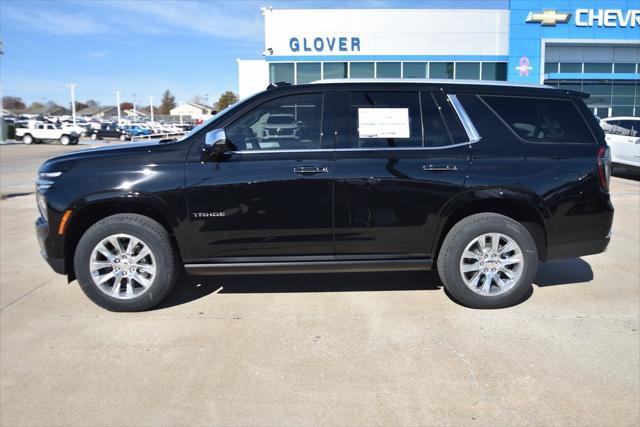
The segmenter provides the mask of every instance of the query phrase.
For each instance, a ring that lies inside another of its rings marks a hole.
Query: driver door
[[[187,163],[187,185],[192,241],[201,261],[217,262],[250,260],[259,261],[331,259],[334,253],[332,207],[333,164],[333,133],[324,129],[330,125],[325,113],[328,96],[321,92],[295,94],[259,101],[246,112],[224,127],[226,138],[236,147],[219,160]]]

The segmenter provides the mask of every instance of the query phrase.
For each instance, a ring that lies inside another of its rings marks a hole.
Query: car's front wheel
[[[23,138],[23,143],[26,144],[30,144],[34,143],[34,138],[29,134],[25,134]]]
[[[97,134],[93,133],[94,134],[91,134],[90,138],[92,141],[96,141],[98,139]]]
[[[71,142],[71,137],[67,135],[62,135],[60,138],[60,143],[63,145],[69,145]]]
[[[74,265],[79,284],[86,295],[95,303],[108,310],[123,312],[148,310],[164,299],[174,285],[177,275],[177,264],[176,255],[167,232],[162,225],[150,218],[136,214],[117,214],[99,221],[88,229],[79,241],[75,253]]]
[[[522,301],[530,289],[536,274],[538,259],[535,241],[525,227],[508,217],[493,213],[481,213],[464,218],[452,227],[442,244],[437,263],[439,274],[444,285],[454,299],[466,306],[474,308],[501,308],[511,306]]]
[[[122,134],[122,136],[121,134],[119,138],[121,142],[122,140],[123,142],[126,141],[127,138],[125,134]]]

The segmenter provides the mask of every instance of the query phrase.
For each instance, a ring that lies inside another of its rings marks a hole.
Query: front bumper
[[[36,221],[35,225],[37,238],[39,243],[41,256],[42,256],[56,273],[61,274],[66,274],[66,269],[64,258],[52,257],[48,248],[48,246],[55,243],[51,242],[49,234],[49,224],[40,216]]]

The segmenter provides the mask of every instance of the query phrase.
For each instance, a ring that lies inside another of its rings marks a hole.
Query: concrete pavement
[[[184,278],[163,307],[146,313],[118,314],[104,311],[87,300],[74,282],[67,286],[65,278],[54,274],[40,258],[33,227],[37,212],[33,195],[9,198],[0,202],[0,425],[409,425],[639,425],[640,416],[640,181],[613,177],[612,188],[616,212],[613,241],[605,254],[541,265],[532,296],[522,304],[505,310],[480,311],[463,308],[447,298],[435,273],[353,274]],[[8,145],[0,148],[3,193],[32,186],[41,147],[22,147],[27,154],[13,152],[13,161],[7,162]]]

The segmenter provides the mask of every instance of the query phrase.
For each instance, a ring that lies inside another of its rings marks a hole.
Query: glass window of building
[[[348,77],[348,67],[346,62],[324,62],[323,65],[323,79],[342,79]]]
[[[401,78],[401,62],[378,62],[376,65],[376,78]]]
[[[374,62],[350,62],[350,78],[374,78]]]
[[[453,79],[454,75],[454,62],[429,62],[429,78]]]
[[[583,89],[581,84],[580,83],[572,84],[564,83],[562,83],[557,86],[560,89],[571,90],[578,91],[582,91]]]
[[[633,107],[631,106],[613,106],[611,110],[612,112],[612,117],[621,116],[633,116]]]
[[[427,62],[403,62],[403,78],[427,78]]]
[[[611,73],[612,71],[612,63],[584,63],[584,73]]]
[[[589,105],[608,106],[612,105],[611,104],[611,94],[612,88],[611,84],[591,83],[584,83],[582,90],[590,94],[589,98],[584,101]]]
[[[635,68],[635,63],[615,63],[614,66],[614,73],[635,73],[636,67]]]
[[[544,67],[544,73],[548,73],[546,74],[553,73],[558,73],[558,62],[545,62]]]
[[[458,62],[456,64],[455,79],[467,79],[476,80],[480,79],[480,63],[466,62]]]
[[[297,76],[297,84],[303,84],[312,82],[321,79],[321,65],[319,62],[315,63],[308,63],[298,63],[296,68]]]
[[[568,63],[560,63],[560,72],[563,73],[581,73],[582,71],[582,63],[572,63],[566,62]]]
[[[612,105],[615,106],[633,106],[635,101],[634,97],[636,88],[634,83],[613,83],[612,88],[612,96],[613,94]]]
[[[269,63],[269,71],[270,83],[283,82],[294,84],[294,63]]]
[[[507,81],[507,63],[490,62],[482,63],[482,80],[492,80]]]

